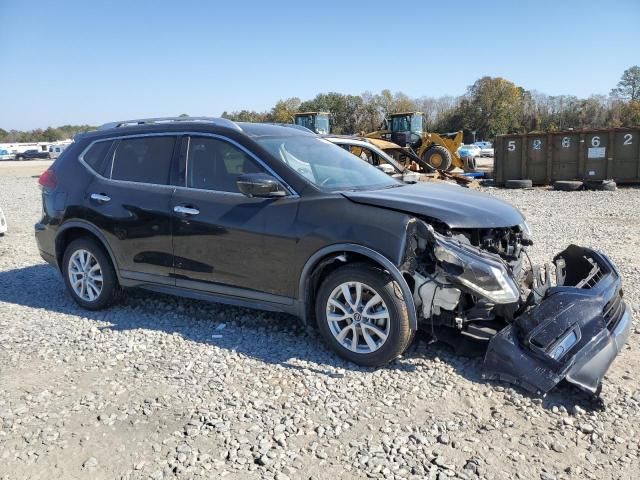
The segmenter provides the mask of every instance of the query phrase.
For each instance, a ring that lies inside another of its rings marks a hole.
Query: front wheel
[[[343,266],[331,273],[323,282],[318,292],[316,303],[316,316],[320,332],[331,348],[339,355],[347,360],[363,366],[379,366],[387,363],[404,353],[412,338],[412,331],[409,324],[407,306],[399,287],[387,273],[363,264]]]
[[[450,152],[444,147],[440,145],[432,145],[422,154],[422,159],[431,166],[436,169],[446,171],[452,169],[452,157]]]
[[[74,240],[65,250],[62,267],[65,285],[76,303],[89,310],[100,310],[110,305],[116,300],[119,287],[115,271],[111,261],[102,246],[92,239],[87,237]]]

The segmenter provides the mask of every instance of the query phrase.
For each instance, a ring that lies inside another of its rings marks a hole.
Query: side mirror
[[[238,176],[237,181],[238,188],[241,193],[248,197],[270,198],[275,197],[283,197],[288,195],[284,188],[277,179],[270,175],[263,173],[250,173],[248,174],[243,174]]]

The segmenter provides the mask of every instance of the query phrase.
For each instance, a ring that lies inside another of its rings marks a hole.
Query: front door
[[[233,296],[246,296],[277,303],[290,303],[296,284],[288,267],[289,255],[293,255],[296,247],[294,224],[298,206],[297,196],[277,198],[248,198],[239,192],[236,181],[239,174],[265,172],[264,166],[244,148],[230,140],[217,136],[193,136],[187,139],[187,153],[183,175],[185,187],[177,187],[172,202],[176,285],[183,287]]]

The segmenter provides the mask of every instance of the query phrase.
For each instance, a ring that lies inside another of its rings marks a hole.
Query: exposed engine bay
[[[416,218],[407,247],[407,269],[413,277],[413,297],[423,328],[445,327],[471,339],[487,343],[484,370],[485,377],[508,381],[538,393],[546,393],[564,378],[590,393],[596,393],[606,370],[626,340],[630,326],[630,315],[622,299],[621,280],[615,267],[606,256],[592,250],[572,245],[554,258],[553,265],[535,266],[530,262],[526,249],[533,243],[526,223],[507,228],[469,229],[449,229],[441,225],[433,226]]]

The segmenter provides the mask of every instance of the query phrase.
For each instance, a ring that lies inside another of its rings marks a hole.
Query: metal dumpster
[[[494,176],[498,184],[504,184],[505,180],[518,179],[531,179],[535,185],[548,184],[556,180],[597,180],[613,178],[617,183],[633,183],[640,182],[640,127],[636,128],[619,128],[584,130],[569,130],[550,133],[512,134],[497,136],[495,144]]]

